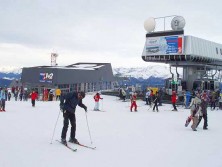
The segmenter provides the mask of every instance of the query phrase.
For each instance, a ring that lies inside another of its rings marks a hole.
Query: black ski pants
[[[199,116],[199,119],[197,125],[198,126],[202,119],[203,118],[204,119],[204,123],[203,128],[207,128],[208,124],[207,114],[203,114],[203,116]]]
[[[61,136],[62,139],[66,139],[66,135],[68,128],[69,124],[69,120],[71,125],[71,130],[70,137],[71,139],[75,139],[76,127],[76,118],[74,113],[72,113],[64,111],[63,115],[64,119],[64,120],[63,124],[64,123]]]
[[[34,108],[35,104],[35,100],[31,100],[32,105]]]
[[[172,103],[174,110],[177,110],[176,105],[176,103]]]

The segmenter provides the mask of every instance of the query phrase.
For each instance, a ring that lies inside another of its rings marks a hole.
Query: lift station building
[[[62,92],[79,91],[90,92],[102,90],[113,89],[114,81],[115,83],[111,65],[110,63],[78,63],[65,66],[47,66],[25,67],[22,70],[21,80],[23,87],[30,89],[34,89],[39,92],[43,92],[43,89],[54,89],[59,88]]]
[[[165,63],[170,65],[170,72],[172,75],[171,82],[166,85],[168,89],[173,87],[169,85],[175,82],[181,92],[182,86],[180,88],[181,83],[177,83],[183,80],[187,83],[184,89],[192,90],[194,88],[194,84],[197,83],[196,87],[206,90],[219,88],[219,83],[215,81],[219,79],[215,76],[221,77],[220,73],[222,69],[222,44],[210,41],[189,35],[185,35],[183,28],[185,25],[185,20],[181,17],[176,16],[172,19],[171,24],[172,30],[154,31],[155,27],[155,18],[150,18],[147,23],[144,24],[144,26],[147,31],[146,36],[146,40],[144,48],[142,55],[142,59],[147,62]],[[181,79],[177,71],[178,66],[183,69],[183,75]],[[175,74],[171,71],[171,67],[176,68],[176,72]],[[216,82],[218,85],[215,85]],[[209,83],[211,84],[209,87]],[[166,19],[166,17],[163,18]]]

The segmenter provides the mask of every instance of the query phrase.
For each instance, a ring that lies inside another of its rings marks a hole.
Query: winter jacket
[[[60,101],[60,110],[61,108],[64,112],[65,111],[72,113],[75,113],[76,107],[77,105],[86,110],[87,110],[87,107],[82,103],[82,99],[79,99],[78,96],[78,92],[69,92],[71,93],[64,94],[61,96]]]
[[[104,99],[100,97],[99,93],[98,92],[94,97],[95,102],[99,102],[100,99]]]
[[[201,113],[202,111],[201,115],[203,115],[207,114],[207,108],[209,100],[209,99],[206,94],[203,94],[202,98],[201,96],[201,102],[202,100],[201,105]]]
[[[61,90],[60,89],[56,89],[55,94],[57,95],[55,96],[60,96],[61,94]]]
[[[154,95],[153,98],[153,103],[157,104],[158,101],[159,103],[159,95]]]
[[[126,96],[126,93],[123,89],[122,91],[122,95],[125,96]]]
[[[201,110],[201,99],[197,97],[196,97],[194,98],[193,98],[190,105],[191,109],[191,115],[194,116],[198,116],[200,114]]]
[[[136,102],[137,96],[135,95],[134,94],[131,98],[131,102]]]
[[[31,100],[36,100],[38,96],[36,92],[32,92],[31,95]]]
[[[148,91],[146,93],[146,98],[150,98],[149,97],[151,93],[152,92]]]
[[[5,100],[6,99],[6,95],[5,90],[1,90],[0,92],[1,96],[0,94],[0,100]]]

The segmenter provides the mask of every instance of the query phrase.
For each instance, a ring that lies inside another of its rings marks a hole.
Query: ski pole
[[[152,103],[148,109],[149,111],[152,107]]]
[[[52,144],[53,139],[54,137],[55,131],[57,124],[60,114],[61,111],[59,109],[59,113],[54,127],[53,133],[50,144]]]
[[[87,125],[90,138],[91,142],[91,145],[93,143],[92,140],[90,131],[88,123],[87,115],[85,111]]]

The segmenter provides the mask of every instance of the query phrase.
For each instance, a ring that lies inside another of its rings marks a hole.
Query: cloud
[[[145,41],[145,31],[142,25],[147,17],[158,17],[172,15],[172,14],[181,15],[186,19],[185,34],[192,35],[209,40],[220,42],[222,38],[220,35],[219,29],[222,25],[220,17],[220,5],[220,1],[215,1],[214,4],[205,0],[199,1],[182,1],[170,0],[162,1],[158,0],[154,1],[140,0],[136,1],[120,0],[116,1],[106,0],[84,0],[80,1],[74,0],[48,0],[50,1],[40,0],[33,1],[27,0],[21,0],[19,1],[9,0],[0,3],[0,18],[1,22],[0,31],[0,45],[1,43],[0,57],[7,55],[9,60],[0,61],[0,65],[4,62],[26,66],[27,65],[39,65],[50,64],[50,53],[56,51],[60,55],[58,61],[62,64],[75,63],[79,60],[84,61],[97,61],[95,62],[106,61],[111,62],[115,66],[122,64],[126,66],[130,65],[137,66],[146,66],[146,62],[141,61],[141,56]],[[8,50],[6,45],[11,46]],[[66,58],[61,60],[60,56]],[[17,60],[15,63],[11,60]]]

